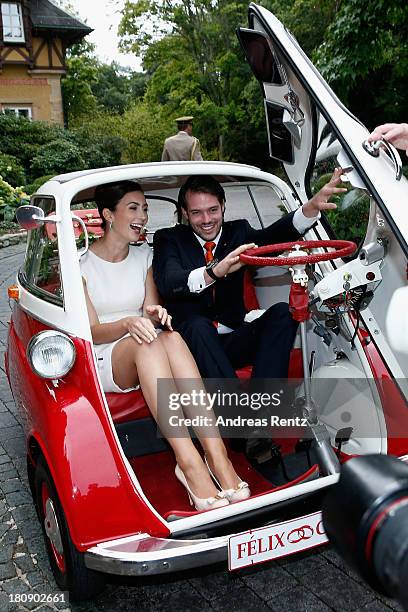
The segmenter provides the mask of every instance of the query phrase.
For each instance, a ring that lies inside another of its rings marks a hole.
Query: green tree
[[[406,43],[408,35],[408,4],[399,0],[341,0],[338,4],[337,14],[328,28],[324,40],[315,53],[317,67],[343,100],[370,127],[387,120],[398,121],[406,120],[406,111],[408,104],[408,47]]]
[[[98,105],[108,110],[122,114],[129,105],[134,101],[143,97],[147,78],[146,74],[134,72],[127,68],[123,68],[114,61],[110,65],[101,63],[98,64],[97,69],[96,79],[92,84],[91,89],[97,101]]]
[[[85,41],[81,41],[70,48],[67,55],[67,73],[61,82],[64,110],[65,116],[69,126],[76,117],[91,113],[97,108],[97,101],[95,96],[92,91],[92,84],[97,83],[98,63],[97,59],[94,53],[94,45]]]
[[[125,0],[119,32],[122,48],[142,56],[144,68],[150,77],[145,98],[150,103],[158,103],[167,117],[174,117],[178,114],[193,114],[196,118],[196,129],[206,158],[230,159],[236,161],[250,161],[263,167],[271,165],[268,154],[261,88],[252,76],[236,37],[236,27],[247,23],[247,0],[180,0],[176,2],[168,0]],[[331,0],[264,0],[263,5],[274,12],[293,32],[309,53],[322,42],[324,34],[336,13],[338,2]]]
[[[217,141],[212,143],[207,135],[207,145],[218,146],[219,158],[225,157],[225,139],[229,131],[231,114],[235,116],[236,105],[230,106],[250,76],[249,68],[244,64],[235,33],[236,26],[244,21],[248,3],[241,0],[233,2],[225,0],[181,0],[176,3],[166,0],[126,0],[119,29],[122,49],[142,55],[145,69],[152,75],[147,92],[147,99],[154,99],[167,106],[168,113],[186,112],[201,115],[201,106],[211,115],[213,126],[212,134],[217,134]]]
[[[282,22],[294,35],[305,52],[310,56],[317,47],[322,43],[326,30],[336,17],[339,6],[342,0],[267,0],[261,4],[277,16]]]

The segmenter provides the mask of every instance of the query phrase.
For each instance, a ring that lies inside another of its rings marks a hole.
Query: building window
[[[1,7],[3,30],[3,42],[25,42],[21,7],[20,4],[14,3],[2,2]]]
[[[6,105],[2,105],[2,111],[4,114],[8,114],[15,115],[19,117],[24,117],[28,119],[32,119],[32,108],[29,106],[18,106],[12,105],[10,106]]]

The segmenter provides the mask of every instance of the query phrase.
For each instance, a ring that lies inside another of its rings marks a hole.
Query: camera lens
[[[329,539],[342,555],[363,577],[373,588],[382,593],[396,598],[408,608],[408,466],[396,458],[391,456],[371,455],[354,458],[343,464],[339,482],[331,488],[323,503],[323,521]]]

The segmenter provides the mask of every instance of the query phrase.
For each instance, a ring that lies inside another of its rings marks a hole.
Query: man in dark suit
[[[247,324],[244,320],[247,311],[244,302],[244,268],[238,256],[250,247],[297,240],[317,219],[321,210],[332,209],[337,206],[327,201],[331,195],[346,190],[336,187],[340,179],[341,169],[336,169],[331,180],[310,200],[295,212],[288,214],[267,228],[256,230],[245,220],[224,222],[225,194],[221,185],[213,177],[196,175],[189,178],[179,193],[179,206],[187,224],[157,231],[154,238],[153,274],[156,284],[173,319],[173,326],[184,338],[196,360],[202,376],[208,378],[233,378],[236,369],[248,364],[253,364],[252,378],[287,378],[289,358],[297,327],[290,314],[287,303],[274,304],[255,320]]]

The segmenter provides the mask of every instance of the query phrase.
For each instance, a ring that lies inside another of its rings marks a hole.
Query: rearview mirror
[[[44,218],[44,211],[40,208],[36,206],[29,205],[25,205],[17,208],[16,213],[16,219],[19,224],[23,229],[28,230],[34,229],[39,227],[42,223]]]
[[[35,229],[39,227],[44,223],[50,222],[55,223],[60,220],[54,215],[49,217],[45,217],[44,212],[41,208],[36,206],[30,205],[25,205],[17,208],[16,213],[16,219],[22,229],[29,230]]]

